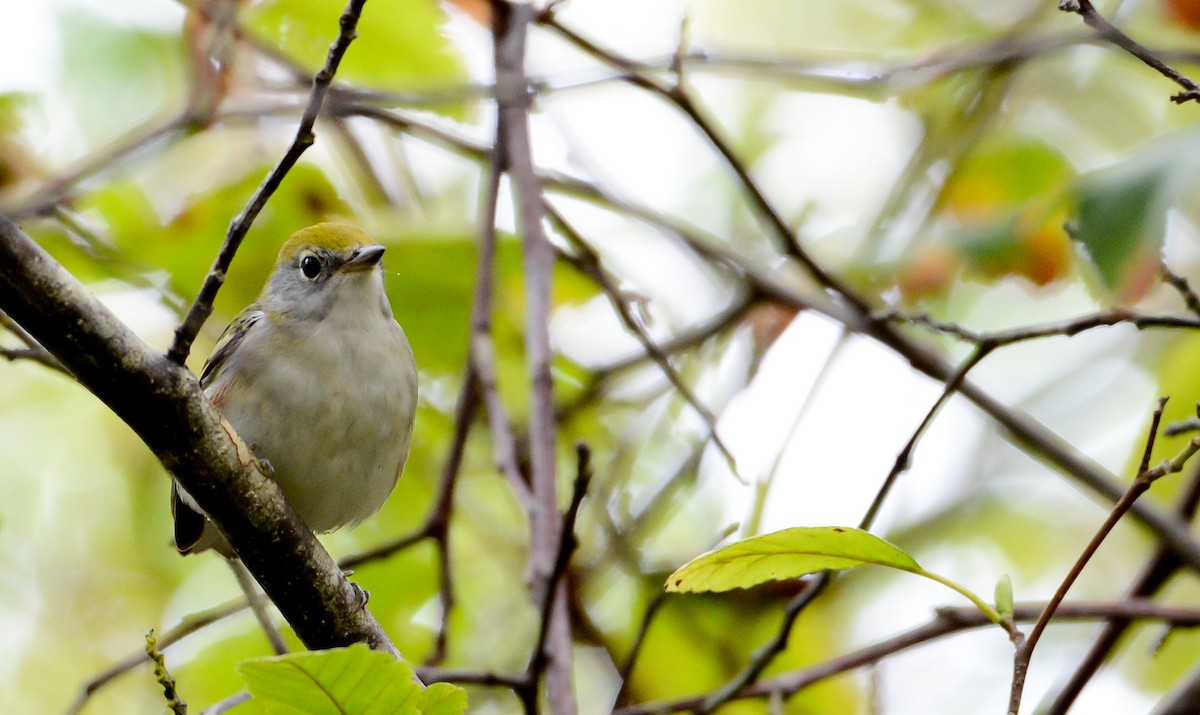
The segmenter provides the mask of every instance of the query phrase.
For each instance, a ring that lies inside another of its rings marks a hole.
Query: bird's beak
[[[385,251],[385,246],[373,245],[363,247],[356,250],[350,259],[340,267],[339,271],[344,272],[356,272],[369,270],[379,263]]]

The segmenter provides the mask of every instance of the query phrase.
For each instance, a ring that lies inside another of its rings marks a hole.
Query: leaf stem
[[[919,567],[910,572],[937,582],[961,594],[979,609],[989,620],[1005,628],[1004,620],[996,610],[979,596],[963,586],[945,577]]]

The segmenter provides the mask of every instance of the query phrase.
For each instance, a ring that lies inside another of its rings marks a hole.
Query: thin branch
[[[1189,311],[1200,318],[1200,298],[1192,288],[1186,278],[1174,273],[1165,264],[1160,267],[1162,280],[1169,285],[1179,293]]]
[[[230,696],[212,705],[201,712],[201,715],[222,715],[227,712],[251,699],[249,692],[241,691]]]
[[[621,705],[627,696],[631,676],[651,626],[660,610],[668,598],[668,594],[660,588],[644,610],[636,634],[624,661],[619,668],[620,687],[614,700],[617,706]]]
[[[484,191],[484,205],[480,215],[478,263],[471,308],[469,358],[487,413],[487,417],[492,438],[494,459],[498,468],[508,481],[510,487],[528,515],[534,512],[533,498],[526,476],[522,473],[518,459],[517,439],[500,393],[496,371],[495,349],[492,331],[492,318],[495,284],[495,261],[497,245],[496,223],[501,179],[505,169],[505,158],[498,155],[489,165]]]
[[[518,676],[490,672],[447,670],[424,666],[420,666],[414,669],[422,681],[427,683],[442,682],[452,683],[460,685],[475,685],[501,687],[516,691],[524,686],[524,681]]]
[[[439,596],[441,608],[441,616],[434,650],[427,662],[431,664],[441,663],[446,657],[451,613],[455,604],[451,562],[450,525],[455,490],[461,470],[468,435],[479,405],[478,383],[474,378],[473,370],[468,364],[455,413],[454,434],[443,471],[437,499],[423,529],[436,542],[439,553]]]
[[[549,334],[552,272],[555,252],[544,231],[542,185],[533,162],[529,123],[530,95],[525,69],[526,40],[536,9],[528,3],[495,2],[492,7],[494,54],[497,89],[497,150],[512,181],[516,197],[518,224],[522,239],[526,309],[525,346],[531,386],[529,433],[529,456],[532,490],[530,554],[530,592],[535,605],[546,599],[554,605],[549,617],[547,641],[548,657],[546,676],[549,708],[556,715],[574,715],[576,706],[572,685],[572,637],[564,585],[552,580],[559,545],[556,473],[556,429],[551,368],[552,356]],[[556,597],[545,593],[546,588],[562,591]],[[527,710],[536,703],[525,702]]]
[[[990,344],[997,348],[1011,346],[1019,343],[1053,337],[1072,337],[1095,328],[1129,325],[1139,330],[1158,329],[1200,329],[1200,317],[1165,315],[1144,315],[1122,308],[1052,322],[984,333],[971,330],[955,323],[939,321],[925,314],[909,314],[897,311],[889,311],[875,315],[876,319],[883,322],[907,324],[925,328],[970,343],[979,345]]]
[[[755,682],[776,656],[786,648],[790,634],[799,615],[821,594],[831,581],[831,572],[824,571],[811,578],[803,579],[803,585],[800,591],[786,606],[782,617],[782,624],[773,637],[753,654],[748,663],[737,675],[711,694],[696,700],[695,711],[701,714],[713,713],[720,706],[740,696],[746,688]]]
[[[543,591],[543,600],[539,607],[539,630],[524,678],[529,697],[535,699],[542,671],[551,654],[546,651],[547,640],[553,621],[551,614],[557,599],[565,596],[565,590],[559,587],[567,573],[570,559],[578,544],[574,532],[578,513],[592,477],[590,462],[591,458],[590,448],[579,442],[576,446],[577,470],[573,484],[571,501],[562,518],[558,547],[551,576],[551,582]]]
[[[339,20],[339,34],[330,47],[324,64],[314,77],[310,96],[292,142],[279,161],[256,190],[245,207],[232,222],[215,260],[186,316],[175,332],[175,337],[167,355],[173,363],[184,365],[196,336],[213,309],[213,302],[226,279],[227,272],[240,245],[259,213],[304,152],[315,142],[314,126],[331,83],[341,61],[356,35],[356,27],[366,0],[349,0]]]
[[[41,187],[33,194],[10,204],[0,206],[0,213],[15,219],[24,219],[47,214],[65,201],[79,184],[95,176],[109,172],[135,155],[146,152],[160,143],[172,141],[185,133],[191,126],[191,119],[187,113],[182,113],[166,121],[154,120],[133,129],[117,140],[80,162],[78,166],[55,178]]]
[[[184,618],[181,623],[170,629],[157,638],[158,646],[163,650],[192,634],[214,623],[246,610],[248,604],[243,597]],[[149,659],[143,647],[117,661],[87,681],[75,701],[64,711],[64,715],[78,715],[93,695],[120,676],[144,664],[149,663]]]
[[[630,83],[659,95],[675,106],[697,127],[734,173],[756,209],[787,255],[797,261],[821,286],[830,290],[851,305],[857,313],[865,314],[869,312],[868,304],[845,283],[814,260],[800,244],[794,233],[754,179],[747,168],[718,129],[716,125],[692,99],[682,83],[669,84],[641,73],[636,63],[591,41],[559,22],[553,13],[547,12],[538,19],[541,24],[554,30],[585,53],[608,65],[629,72],[627,79]],[[678,67],[678,61],[673,61],[673,65]]]
[[[249,607],[259,624],[273,651],[277,655],[283,655],[289,652],[287,645],[283,638],[282,634],[272,618],[269,610],[270,605],[265,595],[259,592],[253,576],[240,560],[224,559],[233,573],[239,587],[246,597]]]
[[[952,634],[976,628],[995,627],[993,623],[975,607],[938,608],[936,617],[930,622],[883,641],[799,670],[774,676],[744,689],[737,695],[738,699],[770,697],[774,695],[791,696],[814,684],[843,673],[877,664],[886,658]],[[1145,599],[1112,603],[1065,603],[1058,609],[1057,622],[1088,621],[1110,618],[1162,621],[1181,627],[1200,628],[1200,610],[1160,605]],[[703,695],[615,709],[612,715],[662,715],[666,713],[701,710],[705,699]],[[1035,620],[1044,609],[1044,605],[1020,605],[1014,611],[1014,621],[1025,622]]]
[[[546,210],[552,224],[556,226],[578,254],[572,261],[577,268],[599,285],[628,332],[636,338],[646,354],[652,359],[675,389],[706,424],[714,444],[723,455],[732,472],[737,475],[736,460],[717,430],[717,418],[709,408],[703,404],[671,363],[669,355],[657,345],[629,308],[627,299],[616,284],[603,270],[599,254],[589,245],[572,225],[553,206],[546,204]]]
[[[1161,398],[1153,415],[1139,472],[1125,493],[1110,512],[1087,546],[1075,562],[1024,641],[1018,644],[1014,656],[1014,671],[1009,706],[1009,715],[1018,715],[1028,666],[1037,643],[1069,590],[1099,547],[1140,496],[1148,490],[1154,481],[1166,475],[1180,471],[1184,465],[1200,448],[1200,437],[1194,438],[1173,458],[1150,470],[1149,463],[1167,398]]]
[[[44,366],[70,376],[70,372],[47,350],[31,335],[4,312],[0,310],[0,327],[12,334],[26,346],[22,348],[0,348],[0,356],[10,361],[21,360],[29,360],[40,363]]]
[[[1044,715],[1065,715],[1085,686],[1097,672],[1131,624],[1129,619],[1111,619],[1096,638],[1088,652],[1072,674],[1044,711]],[[1179,569],[1179,560],[1170,552],[1160,546],[1126,592],[1125,598],[1130,599],[1146,598],[1155,595]],[[1193,468],[1192,477],[1184,494],[1180,499],[1177,511],[1182,518],[1191,522],[1200,506],[1200,468]]]
[[[994,349],[994,345],[982,342],[960,366],[946,383],[944,388],[938,399],[928,411],[901,451],[897,455],[892,468],[882,484],[859,525],[860,529],[869,530],[873,524],[887,497],[899,476],[910,467],[912,455],[919,441],[949,398],[958,391],[970,371],[980,363]]]
[[[1095,9],[1089,0],[1062,0],[1059,5],[1060,10],[1081,15],[1086,24],[1096,30],[1099,37],[1116,45],[1185,89],[1172,96],[1171,101],[1178,104],[1194,100],[1200,100],[1200,86],[1161,60],[1156,55],[1114,26]]]

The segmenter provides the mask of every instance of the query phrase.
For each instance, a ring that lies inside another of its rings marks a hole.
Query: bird
[[[321,223],[297,231],[282,245],[274,268],[259,297],[227,326],[199,375],[203,391],[248,446],[300,516],[315,533],[326,533],[358,523],[377,512],[392,492],[404,468],[411,445],[418,395],[418,370],[407,336],[395,319],[385,289],[380,261],[386,249],[355,225],[340,223]],[[237,554],[187,491],[174,481],[172,491],[175,546],[184,555],[212,549],[233,560]]]

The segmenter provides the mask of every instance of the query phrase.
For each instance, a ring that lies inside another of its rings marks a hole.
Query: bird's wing
[[[172,482],[171,498],[172,502],[172,515],[174,523],[174,537],[177,550],[184,554],[189,553],[196,545],[202,537],[207,521],[206,517],[183,500],[179,492],[178,483]]]
[[[202,387],[206,388],[211,385],[253,327],[263,319],[265,313],[251,306],[232,321],[222,334],[201,373],[200,381]],[[182,553],[189,553],[196,546],[203,536],[207,522],[206,516],[181,498],[178,485],[172,482],[172,511],[176,547]]]
[[[245,310],[229,324],[218,340],[212,353],[201,372],[200,381],[202,387],[207,387],[213,382],[252,328],[264,318],[264,312],[251,306]]]

